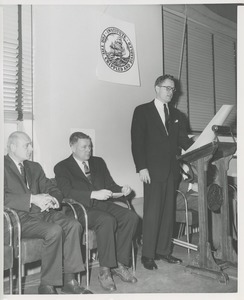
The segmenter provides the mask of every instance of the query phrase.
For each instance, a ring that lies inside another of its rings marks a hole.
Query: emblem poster
[[[135,31],[135,26],[133,24],[119,20],[105,14],[103,14],[100,18],[99,26],[98,45],[99,46],[97,70],[96,71],[98,79],[116,83],[140,86],[137,57]]]

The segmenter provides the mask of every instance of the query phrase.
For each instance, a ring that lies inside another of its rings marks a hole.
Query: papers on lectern
[[[230,113],[233,108],[233,105],[223,105],[216,114],[213,118],[205,128],[201,134],[192,146],[188,148],[185,152],[186,153],[190,152],[203,146],[214,141],[215,135],[212,129],[212,126],[215,125],[222,126],[224,122]]]

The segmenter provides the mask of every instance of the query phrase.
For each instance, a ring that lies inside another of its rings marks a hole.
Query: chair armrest
[[[21,226],[20,219],[17,213],[14,209],[4,206],[4,211],[9,214],[10,219],[12,219],[13,218],[16,224],[17,230],[17,240],[18,256],[16,257],[21,257]]]
[[[10,212],[6,212],[8,211],[4,209],[4,216],[6,220],[8,229],[9,237],[9,241],[8,245],[12,247],[13,243],[13,227],[9,213]]]
[[[87,234],[88,230],[88,218],[86,208],[79,202],[73,199],[68,198],[64,198],[62,202],[62,205],[69,206],[72,210],[74,214],[76,220],[78,217],[76,211],[74,207],[74,205],[78,205],[83,211],[85,219],[85,231]]]
[[[229,187],[234,191],[235,195],[236,196],[237,196],[237,186],[233,184],[228,184],[228,188]],[[236,198],[237,198],[238,197],[236,197]]]
[[[185,206],[185,210],[188,211],[188,204],[187,199],[185,195],[182,191],[178,190],[175,191],[182,196],[184,201]]]

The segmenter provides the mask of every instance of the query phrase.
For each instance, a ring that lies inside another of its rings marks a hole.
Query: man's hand
[[[112,191],[105,189],[101,189],[103,190],[93,191],[91,194],[91,199],[101,200],[102,201],[107,200],[112,197]]]
[[[151,181],[150,176],[148,170],[149,169],[143,169],[139,171],[139,177],[141,181],[145,183],[149,183],[150,185]]]
[[[36,205],[37,206],[41,209],[41,212],[45,211],[49,211],[50,208],[57,209],[55,208],[59,208],[59,203],[56,198],[53,197],[48,194],[38,194],[36,195],[31,195],[31,203]]]
[[[124,195],[125,196],[129,195],[131,192],[131,187],[128,185],[124,185],[121,190],[121,191]]]
[[[198,192],[198,183],[192,183],[191,189],[196,192]]]

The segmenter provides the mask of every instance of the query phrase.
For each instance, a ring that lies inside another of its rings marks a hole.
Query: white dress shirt
[[[73,156],[73,157],[77,163],[84,174],[86,176],[84,168],[83,161],[81,161],[77,159]],[[87,165],[89,169],[89,165],[88,161],[85,161],[85,162]]]

